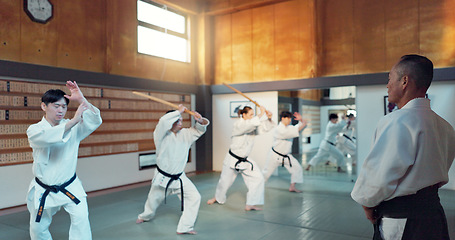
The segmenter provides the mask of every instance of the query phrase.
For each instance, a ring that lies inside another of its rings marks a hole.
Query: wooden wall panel
[[[430,58],[436,66],[455,66],[455,17],[454,13],[455,7],[455,0],[447,0],[443,1],[431,0],[420,0],[420,17],[419,21],[420,27],[420,35],[421,53],[424,54]]]
[[[268,81],[276,79],[274,75],[275,69],[275,52],[274,29],[274,6],[268,6],[264,7],[258,8],[252,10],[253,14],[252,46],[253,50],[253,81],[259,82],[260,81]]]
[[[214,72],[215,78],[214,84],[221,84],[225,82],[229,83],[232,82],[232,50],[231,15],[224,15],[215,17],[214,30],[215,37],[214,38],[214,48],[215,62],[214,64],[215,68]]]
[[[34,22],[27,16],[22,8],[20,9],[21,19],[21,24],[20,28],[21,32],[20,41],[21,48],[20,57],[20,62],[33,63],[35,64],[57,66],[57,49],[56,47],[58,43],[58,20],[60,15],[58,11],[54,11],[54,16],[52,20],[44,24]],[[59,8],[57,4],[53,3],[54,10]]]
[[[105,0],[99,1],[82,1],[77,4],[73,2],[64,1],[59,3],[57,11],[59,11],[61,17],[58,26],[59,39],[58,50],[58,66],[66,68],[81,69],[98,72],[105,72],[106,46],[106,26],[105,22],[106,6]]]
[[[299,22],[299,40],[300,49],[299,54],[300,72],[297,74],[302,78],[307,78],[316,77],[317,67],[317,50],[316,40],[317,42],[316,33],[317,26],[316,15],[316,11],[315,0],[300,0],[298,8],[299,8],[298,20]]]
[[[99,14],[85,14],[86,21],[85,22],[85,27],[90,30],[85,31],[85,37],[87,45],[87,57],[85,69],[89,71],[100,72],[106,72],[106,39],[106,10],[107,0],[100,0],[98,1],[88,1],[85,6],[86,12],[90,13],[99,12]]]
[[[300,32],[298,17],[300,14],[301,16],[298,1],[290,1],[275,5],[275,72],[275,79],[287,79],[298,78],[301,63],[300,62],[300,52],[303,47],[300,44],[299,38]]]
[[[419,41],[418,6],[415,2],[415,0],[404,0],[400,1],[388,0],[385,3],[386,14],[385,23],[386,64],[385,69],[391,69],[401,56],[412,53],[419,53]]]
[[[324,0],[319,3],[318,7],[323,8],[319,11],[322,16],[318,16],[318,21],[320,19],[322,39],[320,42],[322,45],[322,56],[318,56],[320,58],[320,69],[321,75],[346,75],[354,72],[354,68],[353,64],[354,60],[354,29],[353,8],[354,0],[345,0],[341,1],[337,0]]]
[[[358,74],[361,73],[369,73],[387,71],[385,65],[385,55],[386,51],[385,46],[385,28],[384,21],[385,23],[384,1],[354,0],[354,73]]]
[[[144,65],[139,67],[140,68],[135,69],[136,63],[137,47],[136,48],[137,38],[137,29],[136,8],[136,4],[133,4],[129,1],[115,0],[111,0],[109,5],[107,3],[107,22],[109,31],[107,35],[108,41],[107,49],[108,49],[107,55],[108,57],[108,72],[114,74],[122,75],[128,72],[134,76],[144,74],[140,72],[145,71]],[[144,61],[146,56],[139,55],[137,59]],[[161,68],[163,65],[157,65],[151,69]]]
[[[108,0],[52,1],[54,12],[53,18],[45,24],[32,22],[23,9],[23,0],[0,0],[0,59],[21,62],[112,74],[158,80],[194,84],[198,84],[197,60],[193,57],[191,63],[182,63],[146,55],[137,54],[137,35],[136,0]],[[197,56],[197,48],[194,47],[198,30],[197,18],[194,11],[200,8],[196,0],[169,0],[164,2],[174,6],[178,4],[183,5],[179,9],[189,13],[191,52],[193,56]],[[191,9],[185,11],[186,6]]]
[[[20,23],[21,21],[20,10],[22,7],[21,1],[0,0],[0,49],[2,59],[14,61],[18,61],[20,56]]]
[[[255,82],[288,79],[294,79],[313,76],[316,68],[316,59],[315,50],[316,46],[314,4],[314,0],[297,0],[293,1],[286,1],[275,4],[215,17],[216,21],[214,54],[215,58],[215,83],[222,83],[221,77],[225,77],[227,73],[220,72],[221,65],[224,71],[230,71],[232,82]],[[228,37],[232,37],[231,52],[225,52],[228,48],[225,44]],[[228,55],[232,55],[232,67],[226,66],[221,62],[227,61]],[[219,19],[227,19],[226,15],[231,16],[232,26],[227,20],[223,21]],[[224,42],[220,44],[217,39]]]
[[[236,83],[245,82],[251,82],[253,78],[252,77],[252,10],[246,10],[236,13],[232,14],[232,82]]]
[[[99,38],[100,32],[91,31],[91,26],[88,26],[89,20],[83,16],[90,15],[87,8],[88,2],[80,2],[78,5],[71,1],[62,1],[56,6],[55,11],[59,13],[59,18],[57,31],[58,35],[57,60],[57,67],[80,69],[86,69],[89,60],[88,53],[88,43],[86,35],[95,35]]]
[[[323,90],[321,89],[306,89],[302,90],[298,90],[297,93],[297,97],[305,100],[320,101],[321,101],[323,94]]]

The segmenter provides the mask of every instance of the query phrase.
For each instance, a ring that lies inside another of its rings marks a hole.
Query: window
[[[183,62],[190,62],[190,57],[187,22],[187,16],[171,9],[168,9],[166,5],[163,5],[146,0],[137,0],[138,38],[138,52],[141,53]]]

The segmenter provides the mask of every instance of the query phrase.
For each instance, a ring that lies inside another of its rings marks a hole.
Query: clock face
[[[32,20],[37,22],[44,23],[45,23],[50,20],[53,14],[53,7],[49,0],[24,0],[24,8],[26,12]]]

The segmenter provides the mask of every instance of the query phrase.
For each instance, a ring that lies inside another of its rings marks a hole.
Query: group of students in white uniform
[[[453,127],[431,110],[428,99],[423,98],[431,82],[433,70],[431,61],[419,55],[406,55],[392,69],[387,87],[389,91],[389,101],[396,103],[401,109],[382,118],[374,137],[374,145],[366,160],[352,193],[353,199],[363,205],[367,218],[375,225],[374,239],[442,239],[448,239],[447,223],[438,196],[438,188],[448,182],[448,171],[455,156],[455,133]],[[75,173],[79,143],[102,124],[99,110],[88,102],[75,82],[67,81],[67,86],[72,95],[66,95],[62,90],[49,90],[42,96],[41,108],[46,114],[40,122],[29,127],[27,133],[33,152],[33,172],[35,176],[30,185],[26,204],[30,213],[30,235],[32,240],[52,239],[49,228],[53,215],[63,207],[71,217],[69,239],[91,240],[91,236],[86,195],[81,183]],[[263,172],[255,161],[249,157],[256,135],[263,131],[270,131],[275,125],[271,119],[273,114],[261,106],[259,114],[255,117],[253,109],[245,107],[239,111],[239,120],[235,122],[229,151],[226,155],[214,198],[208,200],[207,204],[224,204],[227,198],[226,193],[239,173],[243,177],[248,189],[245,210],[262,210],[259,206],[264,204],[264,183],[280,165],[286,168],[291,174],[290,192],[301,192],[294,184],[303,182],[303,170],[299,162],[291,155],[292,142],[307,125],[299,113],[283,112],[275,129],[273,145],[267,165]],[[195,234],[194,225],[197,217],[201,199],[199,192],[184,171],[190,146],[205,133],[210,121],[194,111],[195,126],[183,129],[181,114],[187,109],[180,104],[178,110],[170,111],[161,117],[154,132],[154,138],[157,155],[157,167],[143,212],[139,214],[136,223],[146,222],[153,218],[159,205],[171,194],[176,194],[180,197],[182,214],[177,227],[177,234]],[[308,169],[330,155],[334,156],[340,166],[340,154],[334,150],[337,133],[347,124],[332,116],[328,125],[326,135],[316,156],[311,160]],[[79,106],[72,119],[64,119],[70,99],[78,102]],[[419,228],[425,224],[431,224],[431,230]],[[295,125],[291,124],[292,116],[299,122]],[[344,138],[352,141],[352,137],[345,134]],[[427,236],[420,238],[414,236]]]

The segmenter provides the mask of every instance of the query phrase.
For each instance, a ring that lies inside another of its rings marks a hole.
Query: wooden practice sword
[[[178,110],[179,108],[179,106],[175,104],[169,102],[165,100],[158,98],[142,93],[134,91],[132,93],[149,99],[154,101],[162,103]],[[195,113],[187,109],[185,109],[185,112],[193,116],[195,116]]]
[[[260,107],[260,105],[255,101],[250,98],[240,91],[229,85],[225,83],[222,84],[224,85],[236,92],[246,98],[253,103],[258,107]]]

